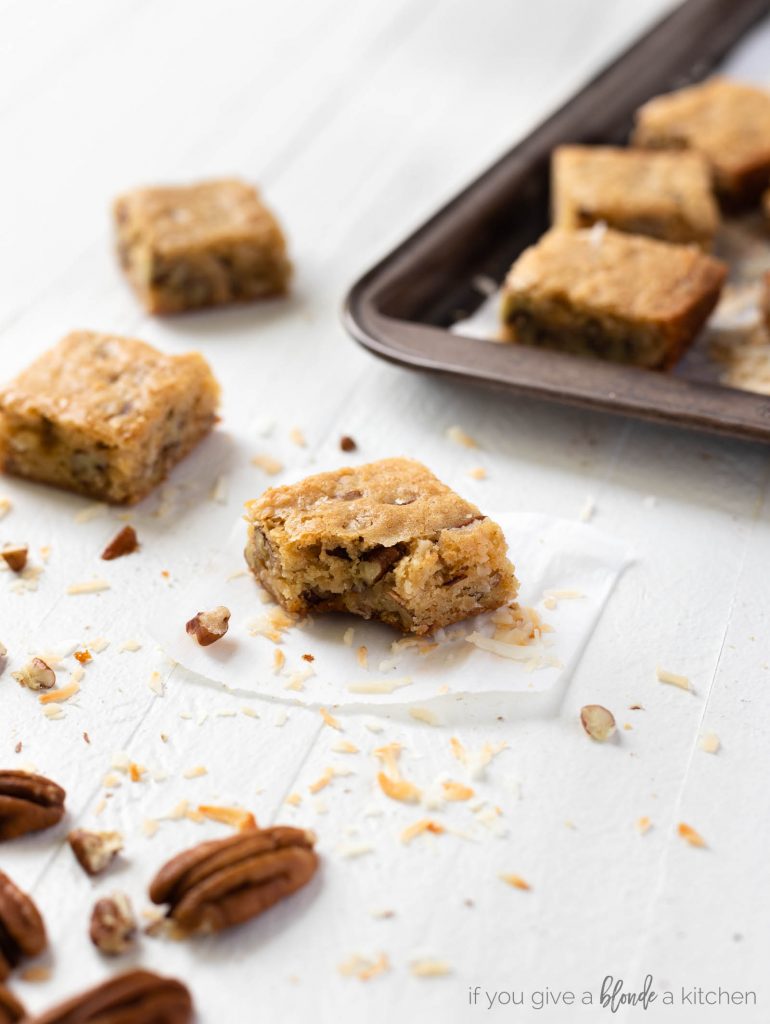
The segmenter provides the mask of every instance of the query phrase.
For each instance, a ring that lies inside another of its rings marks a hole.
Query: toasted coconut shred
[[[678,835],[689,844],[695,847],[703,848],[707,847],[707,843],[699,833],[691,826],[685,823],[680,823],[677,829]]]
[[[89,581],[77,582],[70,585],[67,589],[67,594],[72,596],[79,595],[92,594],[110,589],[110,583],[106,580],[97,578]]]
[[[543,621],[536,610],[528,606],[512,605],[498,610],[489,617],[495,628],[491,637],[476,631],[466,636],[465,640],[477,648],[507,659],[524,663],[528,671],[551,667],[562,667],[560,660],[547,652],[552,643],[544,639],[544,634],[553,632],[553,628]]]
[[[713,732],[703,734],[699,737],[698,744],[700,749],[707,753],[715,754],[719,751],[721,744],[719,737]]]
[[[356,954],[351,955],[348,959],[339,965],[338,970],[344,976],[357,978],[363,981],[367,981],[390,970],[390,964],[388,956],[384,953],[380,953],[376,958],[372,959]]]
[[[688,691],[692,691],[690,680],[686,676],[674,673],[657,666],[656,671],[657,680],[662,683],[669,684]]]
[[[333,716],[329,713],[327,709],[322,707],[319,710],[321,716],[325,724],[331,728],[339,731],[343,731],[340,722]]]
[[[418,836],[427,833],[438,835],[445,833],[445,828],[440,824],[430,819],[425,818],[417,821],[402,831],[400,838],[401,842],[406,845]]]
[[[413,960],[410,965],[410,972],[414,977],[425,978],[445,976],[451,974],[452,970],[450,966],[446,961],[423,958]]]
[[[529,883],[519,875],[511,873],[503,873],[499,875],[501,880],[514,888],[525,891],[529,891],[531,887]]]
[[[197,811],[204,817],[228,825],[240,831],[245,831],[257,828],[257,823],[253,814],[243,808],[226,806],[198,805]]]

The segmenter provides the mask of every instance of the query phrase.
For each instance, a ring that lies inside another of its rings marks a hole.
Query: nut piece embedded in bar
[[[36,906],[29,896],[17,887],[7,875],[0,871],[0,981],[5,979],[24,957],[35,957],[46,948],[47,938],[44,923]]]
[[[136,919],[128,896],[121,892],[114,892],[110,896],[99,899],[94,906],[91,916],[89,934],[92,942],[100,952],[110,956],[122,955],[133,947],[137,929]]]
[[[199,612],[186,623],[186,632],[195,638],[200,646],[208,646],[219,640],[227,633],[231,614],[229,609],[223,606],[219,606],[208,612]]]
[[[67,838],[74,855],[82,868],[89,876],[95,876],[101,873],[107,868],[114,858],[123,848],[123,838],[120,832],[112,831],[92,831],[84,829],[77,829],[70,832]]]
[[[203,843],[176,856],[159,871],[150,885],[150,899],[157,904],[169,904],[166,915],[184,934],[215,932],[245,922],[305,885],[315,873],[318,863],[311,836],[301,829],[277,826]]]
[[[64,815],[65,790],[45,777],[20,770],[0,770],[0,841],[12,839],[29,833],[46,829],[58,823]]]
[[[116,1024],[188,1024],[193,1018],[192,998],[186,986],[176,979],[166,978],[145,970],[137,969],[119,975],[64,1002],[37,1016],[25,1020],[25,1024]]]
[[[42,659],[34,656],[20,671],[11,674],[22,686],[32,690],[49,689],[55,685],[56,675],[52,668]]]
[[[18,573],[22,572],[26,566],[28,555],[28,545],[6,544],[0,551],[0,555],[12,571]]]
[[[101,557],[104,560],[113,560],[134,552],[138,549],[139,545],[138,538],[135,530],[131,525],[126,525],[119,531],[107,545],[103,551]]]
[[[26,1012],[23,1005],[6,986],[0,984],[0,1024],[15,1024],[25,1018]]]

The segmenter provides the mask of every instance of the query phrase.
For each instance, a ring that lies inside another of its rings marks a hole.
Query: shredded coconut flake
[[[519,875],[511,873],[502,873],[498,877],[509,885],[520,890],[528,891],[532,888],[529,883]]]
[[[438,719],[434,712],[427,708],[419,707],[410,707],[409,712],[410,716],[416,720],[432,726],[439,724]]]
[[[89,581],[80,582],[72,584],[67,588],[67,595],[80,595],[96,593],[110,589],[110,583],[106,580],[97,578]]]
[[[85,507],[77,512],[74,516],[75,523],[86,523],[105,514],[107,510],[107,505],[103,503],[96,503]]]
[[[698,743],[701,750],[707,753],[715,754],[719,751],[721,744],[718,736],[713,731],[700,736]]]
[[[411,685],[413,681],[411,677],[403,677],[389,680],[388,679],[367,681],[349,684],[347,688],[348,692],[360,694],[389,694],[401,688]]]
[[[471,449],[475,449],[479,447],[477,442],[459,426],[455,425],[449,427],[446,432],[447,438],[458,445]]]
[[[693,846],[703,848],[707,846],[706,842],[700,834],[691,826],[685,823],[680,823],[677,829],[678,835],[688,843]]]
[[[251,461],[253,465],[259,468],[268,475],[276,475],[283,470],[283,463],[279,460],[267,454],[262,453],[254,456]]]
[[[659,682],[669,684],[688,691],[692,691],[690,680],[686,676],[674,673],[657,666],[656,672],[657,678]]]
[[[437,977],[444,976],[451,974],[452,969],[446,961],[429,959],[416,959],[411,962],[410,967],[410,971],[413,976],[421,978]]]
[[[358,954],[354,954],[338,966],[338,970],[344,977],[355,977],[362,981],[366,981],[390,970],[390,963],[386,953],[381,953],[374,959],[368,958]]]

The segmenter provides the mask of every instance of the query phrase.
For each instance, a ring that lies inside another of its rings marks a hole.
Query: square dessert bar
[[[291,272],[282,230],[273,214],[263,205],[255,188],[237,180],[221,180],[180,187],[152,187],[138,189],[118,198],[113,206],[119,257],[131,283],[150,313],[173,313],[196,308],[258,299],[286,293]]]
[[[205,359],[196,352],[171,357],[140,341],[79,330],[68,335],[0,391],[0,465],[6,472],[57,486],[112,503],[133,503],[141,499],[208,433],[216,421],[219,387]]]
[[[244,557],[258,580],[286,610],[300,615],[317,611],[345,611],[368,618],[376,617],[405,632],[422,634],[513,601],[519,588],[506,553],[506,542],[500,527],[438,480],[426,467],[411,459],[393,458],[365,465],[312,476],[296,484],[268,490],[260,498],[247,504],[248,539]]]
[[[553,221],[555,226],[570,229],[589,227],[600,221],[617,230],[649,236],[676,243],[694,243],[710,250],[719,222],[719,211],[712,192],[710,167],[701,154],[694,152],[658,152],[600,146],[563,146],[554,151],[552,162]]]
[[[511,269],[504,285],[501,312],[505,335],[512,341],[651,368],[670,368],[693,340],[716,303],[727,271],[724,265],[693,246],[681,246],[612,230],[597,224],[593,228],[574,231],[553,229],[522,254]]]
[[[637,111],[633,143],[638,146],[653,148],[686,148],[698,150],[707,158],[712,170],[717,191],[729,204],[740,205],[755,201],[770,182],[770,93],[758,88],[719,77],[714,77],[700,84],[652,99]]]

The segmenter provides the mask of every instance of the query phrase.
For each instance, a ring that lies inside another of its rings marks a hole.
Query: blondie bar
[[[500,527],[455,493],[418,462],[403,458],[392,458],[361,466],[315,475],[293,485],[272,489],[247,505],[248,538],[245,557],[255,576],[286,610],[300,615],[313,611],[345,611],[368,618],[376,617],[403,631],[421,634],[513,601],[519,588],[506,554],[506,542]]]
[[[651,368],[671,367],[693,340],[718,299],[726,273],[725,265],[692,246],[681,246],[614,231],[597,224],[593,228],[574,231],[553,229],[519,257],[505,281],[501,311],[505,334],[509,340]]]
[[[144,497],[211,429],[216,420],[219,387],[205,359],[195,352],[169,357],[141,341],[86,331],[72,332],[19,375],[16,380],[0,391],[0,465],[6,472],[48,483],[113,503],[133,503]]]
[[[676,243],[694,243],[710,250],[719,222],[719,213],[712,191],[709,165],[701,154],[694,152],[657,152],[601,146],[563,146],[554,151],[552,162],[553,221],[555,226],[570,229],[589,227],[600,221],[619,231],[649,236]]]
[[[283,233],[274,215],[263,205],[255,188],[236,180],[221,180],[180,187],[154,187],[138,189],[118,198],[113,206],[119,257],[129,279],[146,308],[153,313],[173,313],[196,308],[275,296],[287,292],[291,269]]]
[[[700,151],[710,163],[717,191],[731,205],[741,205],[755,201],[770,182],[770,94],[762,89],[715,76],[705,82],[654,98],[640,108],[637,114],[633,141],[635,145],[651,148],[688,148]]]

